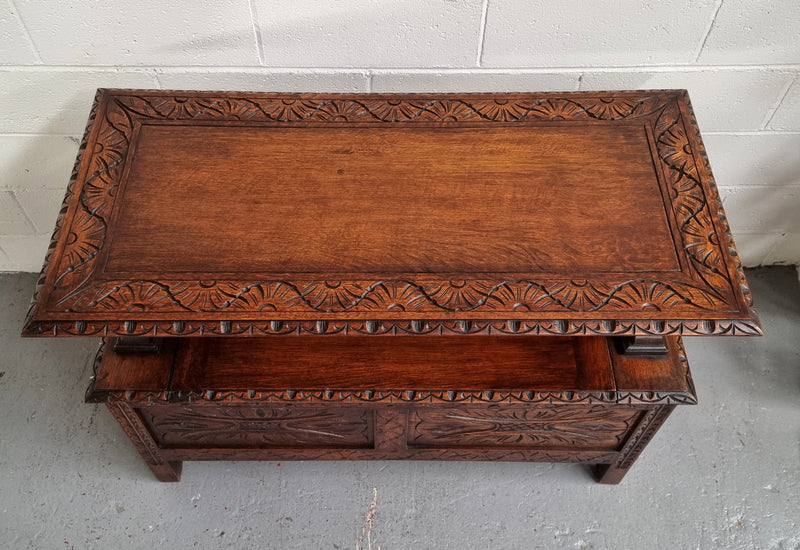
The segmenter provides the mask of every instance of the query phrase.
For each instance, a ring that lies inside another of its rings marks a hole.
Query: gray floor
[[[96,342],[92,339],[22,339],[18,336],[35,278],[29,274],[0,275],[0,548],[151,548],[161,545],[176,548],[355,548],[375,486],[378,496],[372,539],[372,548],[490,548],[651,549],[655,548],[800,549],[800,288],[794,268],[770,268],[747,272],[767,335],[763,338],[697,338],[686,341],[701,404],[678,408],[620,486],[597,486],[581,465],[405,462],[186,463],[180,484],[157,483],[124,435],[102,406],[82,404]]]

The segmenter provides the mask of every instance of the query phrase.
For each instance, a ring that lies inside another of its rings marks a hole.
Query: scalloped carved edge
[[[27,328],[34,323],[33,319],[39,306],[39,296],[44,288],[48,272],[63,228],[64,220],[75,192],[75,187],[87,147],[90,134],[95,122],[101,99],[102,90],[98,89],[95,95],[82,138],[78,148],[78,153],[68,183],[64,198],[56,219],[54,228],[43,263],[26,316],[25,327],[22,333],[24,337],[28,335]]]
[[[592,450],[528,449],[487,449],[419,448],[411,447],[405,450],[387,449],[337,449],[327,448],[315,449],[311,448],[297,449],[286,448],[264,449],[210,449],[204,452],[205,456],[203,460],[323,460],[394,460],[398,459],[417,460],[467,460],[533,462],[564,462],[590,464],[604,464],[614,462],[618,457],[618,453]],[[171,448],[163,451],[171,460],[197,460],[196,449]]]
[[[150,391],[113,391],[91,392],[88,397],[89,402],[124,402],[143,405],[189,403],[245,404],[250,403],[302,403],[377,404],[531,404],[563,405],[576,404],[608,404],[643,405],[664,404],[685,405],[696,404],[696,397],[688,392],[600,391],[527,391],[523,390],[505,391],[439,390],[402,390],[367,389],[363,390],[282,390],[268,391],[260,390]]]
[[[763,334],[760,325],[755,320],[727,321],[644,320],[616,321],[599,320],[593,321],[562,319],[547,321],[508,320],[504,321],[488,320],[411,320],[391,321],[363,320],[353,321],[321,319],[314,321],[252,321],[248,320],[200,321],[195,322],[179,321],[144,322],[138,321],[84,321],[32,322],[25,327],[26,336],[206,336],[361,335],[399,336],[404,335],[559,335],[567,336],[590,335],[608,336],[653,335],[704,336],[709,335],[758,336]]]
[[[708,156],[701,135],[700,129],[697,123],[688,93],[684,93],[684,99],[689,114],[688,119],[689,125],[692,131],[691,138],[694,142],[693,150],[697,151],[702,162],[702,168],[705,172],[704,181],[708,184],[709,194],[708,200],[714,202],[718,213],[718,222],[722,230],[734,268],[740,289],[748,307],[752,308],[754,304],[752,294],[745,277],[743,265],[734,241],[730,226],[722,206],[722,201],[713,174]],[[757,316],[753,310],[753,315],[756,320]]]
[[[656,92],[643,97],[611,96],[606,100],[600,93],[560,98],[555,95],[520,94],[508,100],[487,95],[457,97],[444,95],[404,96],[395,100],[380,96],[288,95],[216,97],[209,93],[182,100],[179,92],[157,93],[143,91],[111,91],[105,97],[100,89],[95,99],[65,200],[36,290],[23,335],[147,335],[134,320],[121,323],[73,322],[35,322],[36,304],[57,245],[67,208],[71,201],[89,137],[104,96],[108,105],[101,125],[105,129],[99,151],[91,153],[101,168],[88,174],[80,193],[89,245],[102,248],[104,221],[96,206],[105,207],[115,180],[114,172],[125,155],[134,118],[218,120],[262,120],[291,124],[314,120],[394,123],[418,120],[506,122],[531,118],[551,120],[650,118],[653,122],[657,149],[665,169],[671,174],[667,182],[676,197],[694,208],[682,222],[681,238],[690,255],[698,286],[676,282],[630,281],[617,285],[592,287],[585,296],[567,284],[567,300],[532,281],[522,282],[541,287],[544,295],[533,300],[533,311],[596,311],[613,302],[614,294],[632,284],[630,294],[648,294],[647,283],[666,287],[654,294],[685,310],[707,309],[703,304],[721,300],[731,282],[727,271],[719,269],[718,247],[726,245],[748,308],[753,303],[724,215],[719,214],[725,243],[714,245],[714,222],[704,215],[710,202],[721,212],[721,204],[686,94],[682,94],[690,116],[682,114],[677,92]],[[680,320],[644,322],[612,322],[614,329],[595,328],[593,322],[564,320],[528,322],[508,321],[505,328],[494,321],[477,330],[482,321],[437,322],[430,333],[559,334],[762,334],[756,313],[751,311],[751,319],[697,322]],[[140,290],[162,307],[180,312],[222,311],[234,304],[247,310],[247,298],[216,286],[212,291],[220,296],[204,296],[189,283],[174,288],[150,281],[127,282],[123,287],[144,286]],[[171,329],[163,323],[150,323],[153,335],[215,334],[228,335],[265,334],[291,334],[295,331],[270,328],[274,325],[287,326],[292,322],[274,321],[265,326],[249,321],[222,320],[217,323],[176,321]],[[506,281],[485,292],[468,292],[470,301],[448,289],[429,291],[417,284],[413,307],[459,313],[493,306],[493,300],[504,303],[491,292],[514,282]],[[410,330],[397,321],[387,328],[385,323],[367,321],[363,330],[358,323],[321,320],[309,322],[316,328],[309,330],[308,322],[296,323],[297,334],[339,334],[426,333],[415,328],[425,321],[412,321]],[[61,299],[73,304],[67,310],[89,312],[109,301],[125,300],[114,293],[119,289],[111,283],[77,288]],[[299,292],[280,308],[302,306],[306,311],[325,313],[350,311],[367,299],[377,283],[353,300],[343,302],[335,292],[317,304],[307,299],[307,292]],[[86,279],[93,270],[96,253],[88,253],[71,263],[62,257],[56,283],[75,277]],[[689,233],[707,236],[707,241],[690,242]],[[692,153],[696,148],[701,158],[702,176]],[[391,304],[380,299],[377,309]],[[136,294],[136,289],[123,290],[122,294]],[[623,332],[616,327],[627,324],[630,328]],[[239,289],[246,294],[253,283]],[[326,329],[333,325],[340,327],[335,332]],[[286,287],[295,288],[290,282],[280,282]],[[202,309],[191,307],[197,301]]]
[[[573,391],[501,390],[431,390],[375,389],[344,390],[326,389],[305,390],[301,389],[261,390],[252,389],[238,390],[226,389],[179,391],[95,391],[95,383],[106,347],[106,342],[104,338],[94,359],[92,382],[86,392],[86,402],[123,402],[143,405],[189,403],[245,404],[254,402],[285,403],[395,404],[399,403],[434,404],[601,404],[652,405],[656,404],[687,405],[697,403],[689,368],[682,342],[678,342],[680,360],[690,387],[689,392],[671,391]]]

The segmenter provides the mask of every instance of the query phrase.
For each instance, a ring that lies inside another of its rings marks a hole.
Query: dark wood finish
[[[111,339],[110,346],[114,353],[106,355],[114,359],[113,365],[104,369],[95,368],[95,375],[90,390],[95,391],[160,391],[169,386],[173,367],[176,344],[175,339],[167,339],[162,349],[163,353],[157,355],[120,353],[116,351],[115,339]],[[101,353],[108,346],[104,344],[101,348]]]
[[[138,133],[135,156],[130,166],[104,264],[99,267],[107,278],[147,278],[155,265],[165,273],[196,273],[215,278],[224,273],[321,273],[331,278],[381,274],[413,277],[420,273],[441,273],[472,277],[477,273],[513,274],[617,271],[670,271],[680,269],[653,166],[644,125],[584,125],[580,131],[586,140],[576,140],[572,131],[563,126],[441,127],[413,125],[366,128],[330,124],[298,128],[143,125]],[[618,220],[616,230],[641,237],[617,245],[625,261],[609,267],[609,257],[595,252],[606,247],[608,219]],[[220,240],[220,235],[230,234],[230,216],[236,219],[235,235]],[[224,201],[211,199],[220,194],[220,174],[224,174]],[[568,217],[562,216],[565,208],[575,211]]]
[[[108,352],[97,363],[96,380],[86,399],[106,402],[160,480],[169,476],[181,460],[316,459],[418,459],[567,461],[608,465],[599,481],[617,484],[675,404],[695,403],[694,391],[680,341],[673,336],[668,339],[669,354],[662,358],[633,358],[617,353],[611,340],[599,337],[534,339],[484,338],[424,338],[376,339],[368,338],[329,339],[256,339],[248,340],[172,339],[161,356],[132,356]]]
[[[182,469],[182,460],[169,460],[162,451],[151,433],[142,421],[138,410],[124,402],[119,401],[107,403],[107,407],[159,481],[176,482],[180,480]]]
[[[398,339],[329,339],[324,345],[311,338],[299,339],[254,338],[249,340],[191,339],[169,339],[161,356],[143,356],[106,353],[86,398],[92,401],[121,400],[141,404],[189,402],[240,404],[267,403],[372,403],[483,404],[580,403],[692,404],[695,400],[687,362],[679,339],[668,337],[669,354],[661,359],[621,356],[608,338],[570,337],[536,339],[480,338],[408,338]],[[560,369],[537,357],[537,351],[547,352]],[[382,362],[373,362],[368,355],[373,348]]]
[[[119,337],[114,339],[113,346],[114,352],[121,354],[157,354],[161,352],[164,338],[146,337]]]
[[[636,356],[642,356],[663,355],[667,353],[668,349],[664,337],[662,336],[646,335],[648,336],[621,337],[617,338],[616,342],[620,351],[627,355]]]
[[[614,461],[609,464],[601,464],[595,467],[596,476],[599,482],[607,484],[618,484],[655,434],[674,409],[675,405],[662,405],[651,409],[642,416],[634,432],[628,436],[628,440]]]
[[[633,408],[611,408],[606,405],[596,405],[591,407],[563,405],[555,407],[510,407],[499,409],[484,407],[468,407],[449,409],[418,408],[409,416],[408,433],[408,445],[422,448],[459,448],[471,450],[493,448],[568,448],[575,451],[585,449],[613,451],[618,449],[632,426],[641,415],[641,411]]]
[[[571,461],[596,465],[600,482],[618,483],[676,405],[697,402],[679,335],[758,335],[761,330],[685,91],[534,94],[336,95],[99,90],[23,331],[26,336],[100,336],[114,339],[99,355],[86,400],[105,403],[159,480],[178,481],[183,460],[316,459],[410,459]]]
[[[682,91],[665,91],[564,94],[388,95],[341,96],[104,90],[99,93],[25,330],[25,335],[186,335],[523,334],[760,334],[759,327],[686,94]]]
[[[372,448],[374,444],[374,421],[372,411],[349,408],[314,407],[310,406],[300,408],[283,406],[231,407],[186,406],[162,405],[137,409],[160,447],[239,448],[305,448]]]
[[[424,390],[433,388],[446,390],[525,389],[530,388],[602,391],[614,384],[609,360],[592,366],[590,377],[579,371],[587,366],[577,361],[577,355],[587,355],[601,344],[606,355],[604,338],[586,338],[512,339],[501,337],[471,338],[435,337],[425,338],[406,338],[398,344],[394,339],[363,337],[332,339],[318,336],[305,339],[254,338],[243,341],[190,338],[180,347],[171,389],[175,391],[190,391],[199,388],[247,389],[252,388],[292,388],[296,390],[354,388]]]
[[[634,356],[618,353],[614,346],[610,346],[612,366],[617,390],[621,392],[630,391],[637,389],[647,391],[666,391],[673,392],[673,397],[670,401],[674,404],[681,404],[678,395],[694,395],[695,391],[684,349],[679,345],[674,345],[671,340],[667,338],[666,342],[668,351],[666,356]]]

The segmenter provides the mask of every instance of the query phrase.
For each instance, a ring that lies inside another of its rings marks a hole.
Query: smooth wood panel
[[[174,339],[166,339],[160,354],[120,354],[113,352],[113,346],[114,338],[105,344],[106,348],[101,365],[94,376],[93,391],[145,390],[156,391],[163,391],[168,387],[176,349],[178,342]]]
[[[552,338],[548,339],[488,337],[471,338],[429,337],[383,338],[360,337],[344,338],[311,337],[299,339],[258,338],[243,340],[185,339],[178,355],[171,389],[178,391],[210,388],[241,389],[385,389],[494,390],[509,389],[614,390],[614,385],[608,353],[603,345],[595,347],[587,344],[595,340],[603,344],[603,338]],[[586,364],[576,363],[576,346]]]
[[[668,351],[667,357],[650,357],[632,356],[620,353],[617,347],[613,345],[609,346],[617,387],[621,391],[627,390],[661,392],[681,392],[694,395],[694,389],[683,347],[679,339],[669,336],[666,340]]]
[[[570,128],[545,126],[360,128],[328,126],[310,128],[179,126],[143,125],[139,133],[104,271],[108,274],[145,275],[156,265],[162,272],[221,273],[459,273],[565,273],[666,271],[680,269],[662,200],[644,125],[636,124],[589,124]]]

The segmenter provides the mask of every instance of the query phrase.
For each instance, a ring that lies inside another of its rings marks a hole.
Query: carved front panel
[[[469,447],[473,446],[556,447],[589,448],[610,450],[619,448],[625,437],[642,413],[641,409],[602,406],[588,407],[563,407],[535,408],[505,407],[444,409],[422,408],[416,410],[409,418],[409,445],[420,447]]]
[[[335,409],[307,408],[224,406],[198,407],[176,405],[147,407],[139,409],[155,440],[163,447],[188,447],[201,446],[205,448],[221,447],[254,448],[285,447],[328,447],[353,448],[372,447],[374,430],[373,412],[366,409]]]

